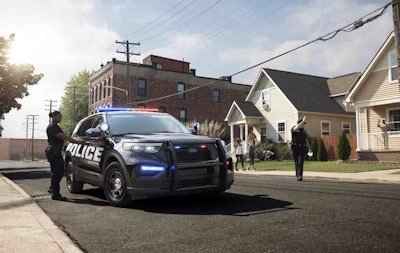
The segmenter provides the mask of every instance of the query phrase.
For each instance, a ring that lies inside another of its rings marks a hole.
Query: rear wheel
[[[118,162],[112,162],[107,166],[106,171],[104,182],[104,186],[103,188],[105,196],[110,204],[114,206],[120,206],[120,207],[128,205],[131,201],[130,196],[127,191],[127,183],[124,174],[123,170]]]
[[[72,161],[69,161],[66,168],[67,172],[67,187],[70,193],[81,193],[83,188],[83,183],[76,180],[74,173],[75,172],[74,170]]]

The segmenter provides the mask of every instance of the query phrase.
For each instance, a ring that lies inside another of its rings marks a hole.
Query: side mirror
[[[99,127],[94,128],[90,128],[87,130],[86,131],[86,135],[89,137],[98,137],[102,136],[102,134],[109,130],[109,127],[108,123],[102,122],[99,126]]]

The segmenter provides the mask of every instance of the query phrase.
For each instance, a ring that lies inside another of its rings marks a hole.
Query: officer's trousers
[[[51,153],[46,153],[47,158],[50,164],[51,172],[51,183],[52,195],[55,196],[61,196],[60,191],[60,182],[63,176],[64,172],[64,161],[62,155],[55,155]]]
[[[291,147],[295,164],[296,177],[298,178],[302,178],[303,174],[303,168],[306,151],[306,149],[305,145],[292,145]]]

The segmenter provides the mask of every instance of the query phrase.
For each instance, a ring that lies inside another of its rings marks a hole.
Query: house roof
[[[252,102],[236,101],[235,102],[236,104],[240,110],[244,115],[244,116],[249,117],[263,117],[261,113],[257,108]]]
[[[268,75],[295,107],[298,111],[302,111],[322,113],[353,115],[353,112],[346,112],[334,99],[330,97],[331,92],[328,86],[328,82],[329,78],[296,73],[263,68],[264,72]],[[332,86],[339,83],[342,85],[336,85],[342,87],[345,82],[339,78],[336,80],[332,80]]]
[[[358,79],[361,75],[360,71],[355,73],[353,73],[337,77],[332,78],[327,80],[328,87],[331,96],[339,95],[343,95],[347,93],[348,91]]]

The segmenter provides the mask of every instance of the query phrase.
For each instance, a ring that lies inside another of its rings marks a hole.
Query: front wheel
[[[74,173],[73,165],[72,161],[69,161],[66,168],[67,172],[67,187],[70,193],[81,193],[83,188],[83,183],[76,180]]]
[[[105,196],[110,204],[114,206],[118,206],[120,207],[125,206],[129,204],[131,200],[130,196],[127,191],[127,183],[124,174],[123,170],[118,162],[112,162],[107,166],[104,181],[104,186],[103,188]]]

